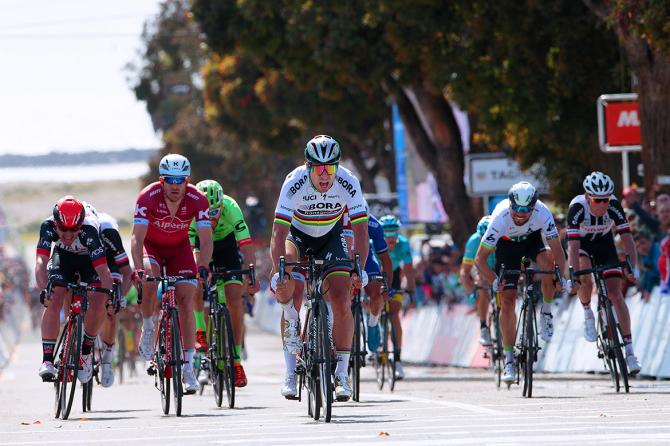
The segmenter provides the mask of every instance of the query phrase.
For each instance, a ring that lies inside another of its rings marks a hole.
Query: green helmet
[[[381,225],[384,230],[388,232],[398,231],[402,225],[398,218],[393,215],[389,214],[384,216],[379,219]]]
[[[215,180],[204,180],[196,183],[196,188],[204,194],[207,198],[210,208],[216,208],[220,207],[223,203],[224,199],[224,195],[222,186]]]

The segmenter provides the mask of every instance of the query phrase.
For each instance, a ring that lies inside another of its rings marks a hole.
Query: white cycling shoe
[[[508,383],[512,383],[516,381],[516,371],[515,367],[514,362],[507,362],[504,367],[502,378],[501,378],[503,382]]]
[[[484,346],[488,346],[492,345],[492,342],[488,327],[484,327],[480,328],[480,336],[479,341],[480,345]]]
[[[635,375],[640,372],[641,368],[641,366],[638,360],[635,355],[627,355],[626,357],[626,361],[629,375]]]
[[[78,372],[77,376],[80,382],[85,384],[91,380],[93,371],[92,359],[92,354],[84,355],[82,353],[80,361],[80,369]]]
[[[101,363],[101,385],[106,388],[111,387],[114,382],[114,375],[112,365],[111,363]]]
[[[147,361],[151,360],[153,353],[154,333],[154,329],[147,329],[143,328],[142,330],[140,342],[139,347],[139,352],[143,359]]]
[[[55,381],[56,377],[57,371],[53,363],[49,361],[44,361],[41,366],[38,372],[39,376],[41,377],[43,381]]]
[[[335,397],[338,402],[346,402],[351,398],[352,392],[351,384],[347,373],[341,373],[335,375],[335,381],[334,379],[335,389]]]
[[[285,376],[284,384],[281,390],[281,394],[287,399],[293,400],[297,399],[297,377],[295,373],[290,373]]]
[[[184,385],[184,394],[189,395],[193,394],[200,390],[200,386],[195,376],[192,364],[188,363],[184,363],[182,366],[182,382]]]
[[[554,329],[553,324],[553,314],[541,312],[541,334],[540,332],[541,337],[545,342],[549,342],[553,336]]]
[[[395,365],[395,376],[396,380],[403,380],[405,377],[405,375],[402,363],[403,362],[397,361]]]
[[[597,333],[595,323],[595,318],[584,318],[584,337],[586,341],[591,342],[595,342],[597,338]]]

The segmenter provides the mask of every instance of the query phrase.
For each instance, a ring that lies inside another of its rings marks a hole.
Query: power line
[[[97,23],[121,20],[130,18],[145,17],[151,16],[150,14],[137,12],[138,13],[129,13],[110,16],[99,16],[76,18],[57,20],[51,20],[17,24],[0,24],[0,29],[5,30],[21,30],[26,28],[45,27],[56,25],[64,25],[84,23]]]

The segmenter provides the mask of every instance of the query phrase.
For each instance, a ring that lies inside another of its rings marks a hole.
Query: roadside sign
[[[641,140],[639,106],[637,100],[638,96],[634,93],[626,94],[605,94],[600,96],[597,101],[598,130],[599,144],[601,150],[607,153],[637,151],[641,151]]]
[[[544,180],[530,172],[525,172],[520,169],[518,164],[515,160],[508,158],[504,153],[483,153],[479,154],[471,154],[466,156],[466,170],[468,181],[466,185],[469,196],[475,197],[501,195],[506,195],[510,187],[514,184],[521,181],[527,181],[531,183],[541,192],[546,192],[548,189]]]

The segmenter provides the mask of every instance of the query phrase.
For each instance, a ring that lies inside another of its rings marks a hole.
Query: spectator
[[[636,217],[638,229],[641,230],[646,229],[649,233],[653,234],[655,238],[659,238],[661,235],[661,224],[655,216],[643,207],[640,196],[635,185],[624,189],[623,194],[625,207],[632,210]],[[658,197],[662,197],[661,201],[665,201],[663,194]]]
[[[640,269],[641,276],[638,282],[638,289],[642,294],[642,300],[648,301],[654,287],[658,285],[660,281],[660,273],[658,267],[658,262],[660,255],[660,246],[658,242],[654,240],[652,236],[647,231],[639,231],[634,237],[638,253],[638,265]]]

